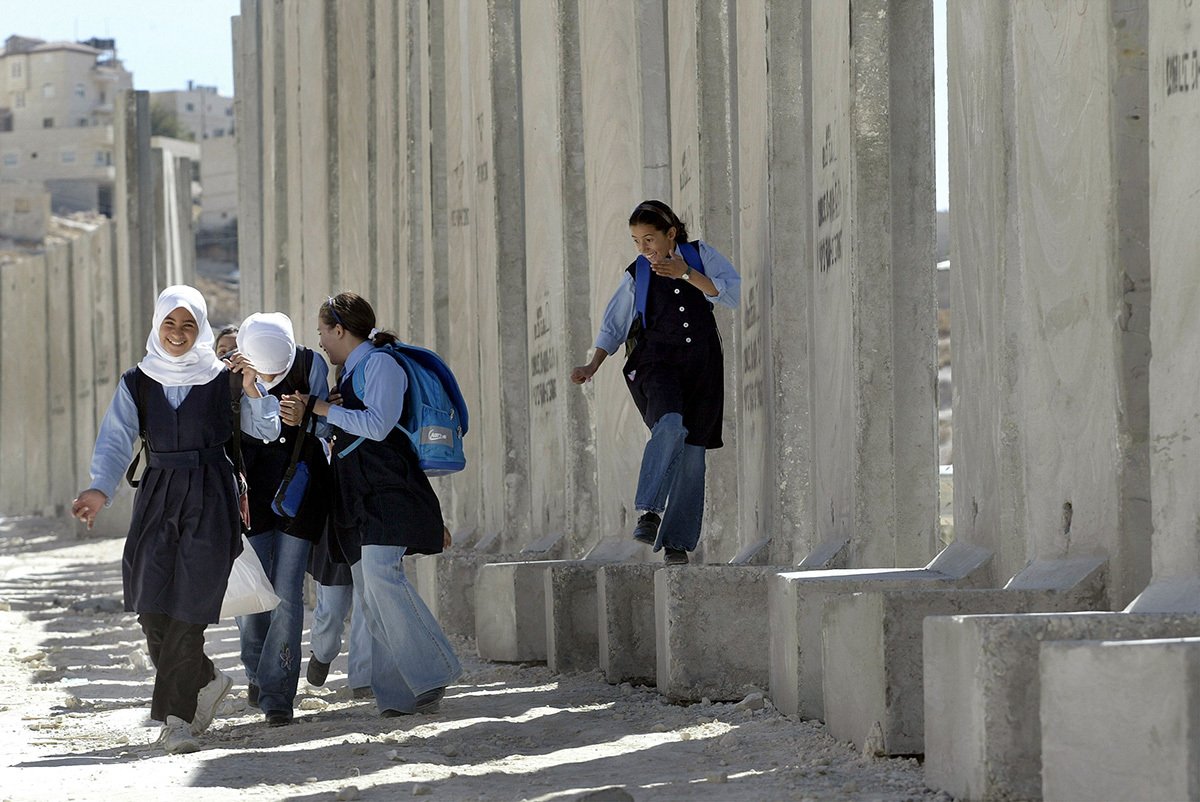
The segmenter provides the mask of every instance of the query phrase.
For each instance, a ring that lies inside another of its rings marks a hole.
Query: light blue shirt
[[[134,456],[134,449],[140,434],[137,406],[124,380],[120,380],[112,401],[100,425],[90,467],[91,487],[104,493],[108,500],[106,506],[110,505]],[[271,440],[278,439],[281,429],[278,399],[266,393],[260,382],[259,391],[264,393],[264,397],[255,399],[245,395],[240,410],[240,423],[242,431],[250,436]],[[177,410],[194,385],[175,386],[163,386],[164,395],[172,408]]]
[[[376,441],[383,441],[399,421],[403,411],[404,399],[407,388],[407,376],[396,360],[386,355],[374,358],[367,358],[376,347],[370,342],[363,342],[350,353],[343,366],[344,381],[351,381],[354,371],[361,371],[363,376],[361,400],[366,408],[361,410],[350,410],[340,406],[331,406],[327,418],[328,423],[350,434]]]
[[[627,338],[635,311],[635,281],[628,271],[623,271],[621,283],[607,305],[594,345],[611,355],[618,351]],[[718,251],[703,241],[698,241],[698,247],[705,273],[717,290],[716,296],[705,296],[711,304],[736,308],[740,301],[740,276],[730,261]],[[676,248],[676,258],[682,258]]]

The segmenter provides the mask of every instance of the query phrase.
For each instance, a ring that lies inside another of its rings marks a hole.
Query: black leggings
[[[184,622],[159,613],[140,613],[138,620],[146,637],[150,657],[156,669],[151,709],[151,719],[164,723],[169,714],[191,723],[195,715],[198,691],[216,676],[214,665],[204,653],[204,632],[207,625]]]

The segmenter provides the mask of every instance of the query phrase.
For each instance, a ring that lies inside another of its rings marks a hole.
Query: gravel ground
[[[152,673],[135,617],[120,611],[120,538],[80,537],[73,522],[0,518],[0,798],[7,800],[158,800],[181,788],[186,800],[389,800],[419,796],[447,800],[852,800],[949,802],[948,796],[927,790],[917,761],[870,759],[831,739],[821,725],[782,717],[762,695],[751,693],[740,704],[668,704],[652,688],[608,685],[597,672],[557,676],[542,665],[493,664],[477,659],[472,641],[455,641],[467,673],[448,693],[439,714],[380,720],[373,702],[349,698],[343,657],[336,661],[326,686],[314,689],[301,678],[296,724],[269,730],[256,710],[246,707],[236,628],[230,620],[208,630],[208,654],[237,681],[197,754],[168,756],[152,745],[159,731],[147,720]]]

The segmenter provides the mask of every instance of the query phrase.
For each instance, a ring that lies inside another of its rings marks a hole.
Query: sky
[[[115,39],[118,57],[133,74],[134,88],[155,91],[186,88],[188,79],[200,85],[216,86],[221,95],[232,96],[234,91],[232,62],[231,17],[240,14],[240,0],[0,0],[0,39],[15,34],[52,41],[78,41],[95,37]]]
[[[80,40],[95,37],[116,39],[118,57],[133,74],[135,88],[153,91],[185,88],[189,79],[200,85],[216,86],[221,95],[233,96],[232,51],[230,17],[240,14],[240,0],[0,0],[0,39],[14,33],[49,40]],[[945,0],[934,0],[935,60],[936,193],[938,210],[948,208],[948,175],[946,153],[946,105]]]

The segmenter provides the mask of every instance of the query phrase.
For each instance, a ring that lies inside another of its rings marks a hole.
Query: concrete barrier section
[[[601,565],[587,561],[549,561],[543,575],[545,599],[547,665],[552,671],[561,672],[595,670],[599,664],[598,642],[597,573]]]
[[[1138,615],[1111,613],[1072,613],[1062,614],[953,616],[924,619],[925,774],[928,785],[962,800],[1038,799],[1041,793],[1042,750],[1041,745],[1039,648],[1042,642],[1103,639],[1108,640],[1200,636],[1200,615]]]
[[[665,569],[654,574],[656,637],[657,684],[660,692],[673,700],[734,700],[743,698],[749,685],[765,690],[768,680],[768,618],[765,614],[768,578],[781,568],[749,566],[698,566]]]
[[[1045,643],[1040,646],[1042,769],[1042,796],[1047,802],[1065,800],[1194,800],[1200,798],[1196,768],[1200,763],[1196,730],[1200,667],[1200,638],[1118,642],[1094,641]]]
[[[655,683],[656,667],[655,602],[654,577],[663,564],[607,564],[599,570],[597,577],[598,637],[599,664],[608,682],[615,684],[628,681],[643,684]]]
[[[411,559],[412,580],[418,592],[445,632],[466,637],[474,637],[476,633],[475,613],[476,607],[475,584],[479,568],[485,564],[519,559],[515,556],[479,553],[468,551],[449,551],[434,555],[423,555]]]
[[[840,595],[828,601],[825,612],[823,638],[825,722],[832,737],[860,745],[877,722],[883,734],[882,752],[891,755],[921,754],[924,750],[924,727],[922,625],[926,616],[1003,612],[1007,613],[1062,612],[1093,608],[1097,595],[1086,591],[953,590],[935,591],[908,590]]]
[[[777,574],[770,579],[767,604],[770,623],[769,654],[769,685],[773,703],[783,713],[809,719],[824,719],[821,643],[822,621],[827,600],[835,595],[868,590],[898,590],[923,585],[934,587],[978,587],[986,584],[989,552],[957,542],[949,547],[925,568],[913,569],[810,570]]]

